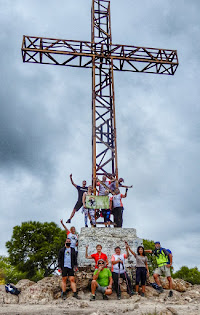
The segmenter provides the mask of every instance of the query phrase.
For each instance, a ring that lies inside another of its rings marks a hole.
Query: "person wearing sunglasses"
[[[94,301],[96,298],[95,293],[96,291],[101,292],[104,300],[108,300],[108,299],[107,295],[111,295],[112,293],[112,276],[111,271],[107,268],[105,268],[105,262],[103,259],[99,259],[97,263],[98,267],[98,269],[96,269],[94,273],[93,278],[91,285],[91,291],[92,295],[90,299],[90,301]]]
[[[67,295],[66,290],[66,283],[68,277],[70,282],[70,283],[72,291],[73,291],[73,297],[80,299],[77,293],[76,285],[75,280],[74,274],[74,270],[77,266],[77,262],[75,250],[71,245],[71,239],[67,238],[65,242],[65,246],[64,247],[60,249],[58,259],[58,268],[60,268],[62,272],[62,282],[61,286],[62,290],[61,297],[64,301],[65,300]]]

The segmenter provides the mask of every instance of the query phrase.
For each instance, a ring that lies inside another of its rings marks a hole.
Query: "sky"
[[[121,72],[115,73],[116,114],[119,176],[125,178],[125,183],[133,185],[124,201],[124,228],[136,228],[138,237],[151,240],[160,240],[162,246],[172,250],[175,271],[183,265],[200,268],[200,227],[200,204],[199,197],[200,175],[199,167],[200,155],[200,108],[199,104],[200,46],[200,20],[199,16],[200,6],[199,0],[143,0],[142,2],[133,0],[111,0],[112,43],[159,48],[178,50],[179,66],[174,76]],[[91,183],[91,70],[87,69],[30,64],[22,62],[21,52],[22,36],[25,35],[91,41],[91,21],[90,16],[91,0],[78,0],[74,1],[62,0],[34,0],[0,0],[0,123],[0,228],[1,234],[0,255],[7,255],[5,243],[11,239],[13,227],[27,221],[56,222],[61,228],[60,219],[67,220],[76,202],[77,192],[70,182],[69,176],[72,172],[74,182],[80,185],[84,179]],[[79,210],[72,222],[79,232],[84,225],[83,216]]]

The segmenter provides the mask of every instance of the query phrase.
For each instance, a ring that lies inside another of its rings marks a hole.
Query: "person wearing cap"
[[[156,261],[158,266],[155,270],[153,276],[156,283],[159,287],[159,289],[158,289],[161,293],[163,292],[163,288],[162,288],[159,276],[163,275],[166,276],[169,283],[169,297],[171,297],[173,296],[172,285],[172,280],[171,275],[170,268],[172,265],[172,254],[169,254],[169,253],[166,249],[161,247],[161,245],[159,241],[157,241],[153,244],[155,244],[155,249],[153,250],[145,250],[146,253],[154,254],[156,258]]]
[[[105,267],[105,262],[103,259],[99,259],[97,263],[98,267],[99,268],[94,271],[93,279],[91,285],[91,291],[92,295],[91,296],[90,301],[94,301],[96,298],[95,293],[96,291],[101,292],[104,300],[108,300],[108,299],[107,295],[111,295],[112,293],[112,275],[110,269],[106,268]]]
[[[106,254],[102,253],[102,245],[98,244],[97,243],[96,249],[97,251],[98,252],[90,255],[88,255],[88,247],[90,246],[86,245],[86,247],[85,258],[88,259],[94,259],[95,261],[95,269],[98,269],[98,265],[97,263],[99,259],[103,259],[105,261],[105,265],[107,268],[108,263],[108,259]]]
[[[62,272],[62,285],[61,283],[62,290],[61,297],[64,301],[66,298],[66,285],[67,277],[69,277],[71,288],[73,292],[73,297],[80,299],[77,293],[75,280],[74,273],[74,268],[78,267],[77,266],[77,263],[75,250],[71,245],[71,241],[68,237],[65,242],[65,246],[64,247],[60,249],[58,259],[58,268],[60,268]]]

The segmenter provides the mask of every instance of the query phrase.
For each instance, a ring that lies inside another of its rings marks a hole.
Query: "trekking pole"
[[[122,264],[124,271],[124,273],[126,281],[126,283],[128,290],[129,296],[131,293],[130,286],[129,285],[127,277],[127,274],[124,267],[124,266],[123,262]]]
[[[120,261],[118,264],[119,269],[118,274],[118,294],[116,295],[119,295],[120,289]]]

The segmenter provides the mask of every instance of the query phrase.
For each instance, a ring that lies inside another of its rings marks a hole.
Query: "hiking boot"
[[[164,293],[162,292],[164,291],[162,287],[160,286],[158,290],[160,293]]]
[[[173,291],[171,290],[170,289],[168,297],[172,297],[173,295]]]
[[[64,293],[62,290],[61,295],[62,300],[66,300],[67,296],[66,290]]]
[[[109,300],[107,295],[103,294],[103,300]]]
[[[94,295],[93,294],[90,298],[90,301],[95,301],[96,300],[96,296]]]
[[[65,222],[67,223],[71,223],[71,220],[69,219]]]
[[[85,225],[85,227],[88,227],[88,225]]]
[[[130,296],[137,295],[139,293],[137,292],[131,291],[130,294]]]
[[[73,294],[73,297],[79,300],[81,299],[78,295],[77,291],[76,293],[75,291]]]
[[[117,299],[120,300],[121,299],[121,295],[117,295]]]
[[[143,291],[141,294],[141,297],[145,297],[145,295]]]

